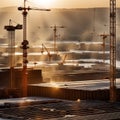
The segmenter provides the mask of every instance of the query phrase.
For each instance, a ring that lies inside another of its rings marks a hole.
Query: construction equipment
[[[111,102],[115,102],[116,100],[116,0],[110,0],[110,100]]]
[[[53,32],[54,32],[53,36],[54,44],[54,54],[57,50],[56,41],[58,36],[57,33],[57,28],[65,28],[65,26],[58,26],[54,25],[54,26],[49,27],[52,28],[53,28]]]
[[[22,29],[22,25],[20,24],[18,24],[15,26],[12,25],[12,21],[10,18],[9,23],[9,25],[5,26],[4,25],[4,30],[5,28],[8,32],[9,43],[9,47],[8,52],[9,52],[9,56],[10,60],[9,58],[10,73],[11,73],[10,76],[10,88],[14,88],[15,87],[13,82],[14,80],[14,73],[15,59],[15,30],[21,30]]]
[[[41,53],[45,52],[44,51],[44,48],[48,54],[49,60],[50,62],[51,60],[51,58],[52,56],[49,51],[44,44],[42,44],[42,48]]]
[[[33,10],[48,11],[50,11],[50,9],[42,9],[34,8],[26,7],[26,0],[24,0],[24,7],[18,7],[18,10],[23,11],[22,15],[23,13],[23,41],[21,45],[21,47],[23,50],[23,74],[22,87],[21,86],[22,90],[22,96],[25,96],[23,97],[27,96],[27,81],[28,83],[27,76],[27,62],[28,64],[27,55],[27,49],[30,47],[28,45],[29,43],[27,39],[27,16],[28,12],[26,11]]]
[[[105,42],[107,38],[109,35],[110,34],[100,34],[100,38],[101,36],[103,41],[102,47],[103,45],[103,63],[105,63],[105,51],[106,43]]]
[[[67,55],[68,54],[65,54],[63,60],[58,63],[59,65],[63,65],[65,62]]]

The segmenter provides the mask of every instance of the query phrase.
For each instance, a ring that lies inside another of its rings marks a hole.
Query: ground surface
[[[68,101],[55,99],[45,98],[23,98],[21,99],[14,99],[4,100],[0,100],[0,118],[8,119],[13,120],[119,120],[120,118],[120,102],[110,103],[112,102],[98,101],[83,101],[79,100],[77,101]]]

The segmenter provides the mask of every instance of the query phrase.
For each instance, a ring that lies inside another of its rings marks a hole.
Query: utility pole
[[[25,97],[27,96],[27,86],[28,82],[27,75],[27,66],[28,62],[27,55],[28,54],[27,51],[28,47],[29,48],[28,44],[29,46],[29,43],[27,39],[27,15],[29,10],[35,10],[46,11],[50,11],[50,9],[42,9],[34,8],[26,7],[26,0],[24,0],[24,7],[18,7],[18,10],[23,11],[22,15],[23,13],[23,40],[21,44],[21,48],[23,49],[23,69],[22,73],[23,71],[22,82],[22,96]]]
[[[9,48],[11,49],[9,49],[10,63],[9,62],[10,68],[10,88],[14,88],[15,87],[14,84],[14,73],[15,59],[15,30],[19,30],[22,29],[22,25],[18,24],[15,26],[12,25],[12,21],[10,18],[9,23],[9,25],[5,26],[4,25],[4,30],[5,28],[8,32],[9,44]]]
[[[110,0],[110,100],[111,102],[115,102],[117,98],[116,97],[116,0]]]
[[[57,50],[57,46],[56,44],[57,36],[57,28],[66,28],[63,26],[58,26],[54,25],[54,26],[49,27],[52,28],[53,28],[53,32],[54,32],[53,36],[54,44],[54,54]]]

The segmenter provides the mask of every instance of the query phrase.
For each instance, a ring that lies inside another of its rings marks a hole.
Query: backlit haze
[[[109,5],[109,0],[27,0],[28,3],[36,5],[40,5],[42,7],[57,8],[83,8],[98,7],[108,7]],[[23,0],[5,0],[0,3],[0,7],[15,6],[19,6],[20,4],[20,6],[23,4]]]
[[[35,47],[41,48],[40,47],[42,43],[46,45],[50,50],[52,45],[53,48],[53,29],[50,28],[54,26],[54,25],[61,26],[65,26],[65,28],[63,29],[59,29],[57,30],[58,34],[57,43],[58,43],[57,47],[63,52],[62,54],[63,56],[68,53],[71,55],[67,56],[67,60],[72,61],[73,59],[78,61],[85,57],[84,59],[88,59],[90,61],[89,59],[93,57],[95,59],[97,58],[102,59],[96,55],[96,51],[101,51],[101,47],[100,49],[96,47],[95,52],[90,55],[82,56],[84,55],[79,55],[77,54],[81,54],[81,50],[83,50],[82,52],[86,50],[87,53],[89,53],[92,47],[87,46],[87,44],[84,48],[84,43],[80,43],[83,45],[79,46],[80,42],[87,41],[91,42],[92,41],[98,42],[99,39],[101,43],[101,39],[99,35],[103,33],[109,33],[108,29],[109,19],[109,12],[107,8],[109,7],[110,1],[108,0],[27,0],[26,4],[32,8],[36,7],[37,8],[80,8],[78,9],[54,9],[50,11],[52,12],[45,12],[35,11],[31,10],[28,15],[28,27],[27,25],[28,32],[27,36],[29,41],[30,47],[34,47],[32,45],[37,46]],[[21,11],[17,11],[17,7],[23,6],[24,0],[5,0],[0,3],[1,10],[0,16],[1,14],[0,29],[0,36],[1,38],[5,36],[6,38],[7,34],[8,33],[4,30],[4,26],[8,24],[10,18],[11,20],[12,18],[12,24],[18,23],[22,23],[22,16]],[[17,31],[16,34],[16,44],[18,47],[21,45],[22,35],[22,31]],[[38,61],[42,59],[42,58],[38,57],[34,58],[36,57],[30,57],[29,60],[34,61]],[[17,59],[21,58],[22,52],[16,55],[21,56]],[[119,13],[117,19],[118,22],[120,18],[120,14]],[[117,1],[117,6],[119,6],[119,4],[118,0]],[[117,38],[120,38],[120,35],[118,34]],[[20,62],[21,63],[21,59],[16,61]],[[39,48],[37,52],[39,53],[40,49]],[[45,59],[48,60],[48,55]],[[120,42],[116,44],[119,46]],[[2,8],[2,7],[8,7],[3,9]],[[118,58],[116,58],[120,60],[120,59],[119,55]],[[48,42],[45,41],[50,41],[48,45]],[[85,9],[80,9],[82,8],[87,8]],[[119,29],[117,31],[119,34]],[[7,56],[5,53],[3,55]],[[18,48],[18,52],[20,51]],[[84,54],[86,54],[85,51]],[[30,44],[33,43],[35,44]],[[74,54],[75,56],[72,55]],[[43,59],[44,60],[44,56]]]

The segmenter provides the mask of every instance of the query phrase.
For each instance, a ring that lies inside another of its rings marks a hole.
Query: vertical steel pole
[[[27,26],[27,17],[26,4],[26,0],[24,0],[24,4],[23,19],[23,40],[22,44],[23,54],[23,72],[22,85],[22,89],[23,87],[22,92],[22,96],[25,97],[27,96],[27,82],[28,84],[27,75],[27,65],[28,61],[27,58],[27,54],[28,44],[29,44],[27,40],[27,28],[26,30]]]
[[[116,100],[116,0],[110,0],[110,100],[111,102],[115,102]]]
[[[54,54],[56,51],[56,45],[57,33],[56,35],[57,29],[55,24],[53,31],[54,31]]]
[[[14,79],[14,73],[15,59],[15,28],[13,31],[12,29],[9,33],[10,38],[9,36],[10,40],[10,50],[11,48],[10,53],[10,88],[16,87],[14,85],[14,81],[13,83]]]

